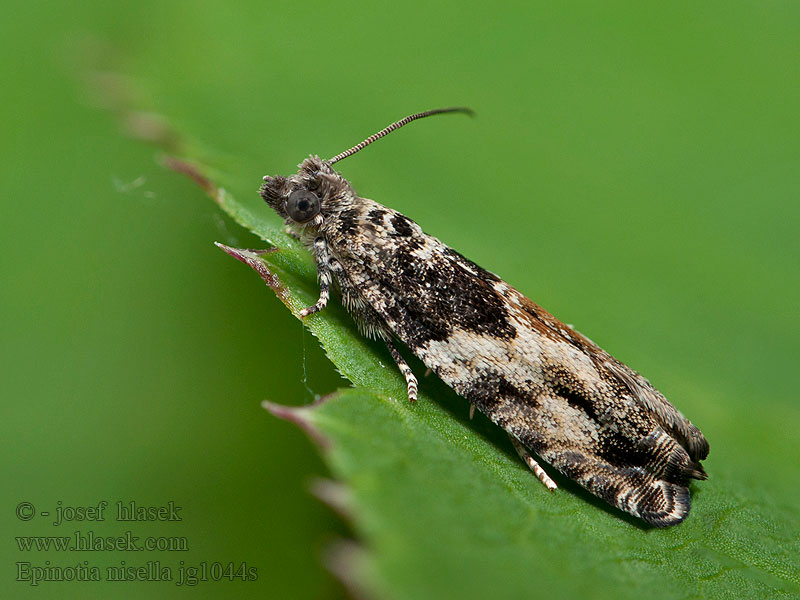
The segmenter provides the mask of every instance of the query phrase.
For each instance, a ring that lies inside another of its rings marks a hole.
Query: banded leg
[[[330,265],[329,267],[330,257],[324,237],[319,236],[314,241],[314,256],[318,272],[318,278],[320,285],[320,293],[319,298],[315,304],[301,310],[299,315],[303,318],[320,311],[326,306],[330,296],[330,287],[332,279]]]
[[[527,465],[544,485],[551,491],[557,489],[557,485],[547,474],[531,455],[528,451],[516,438],[509,434],[509,437],[517,452],[520,457]]]
[[[415,402],[417,398],[418,384],[417,380],[408,364],[391,341],[386,341],[386,345],[399,369],[405,378],[407,383],[408,398],[410,402]]]

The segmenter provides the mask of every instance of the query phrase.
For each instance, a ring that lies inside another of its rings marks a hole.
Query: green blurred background
[[[266,213],[255,193],[262,174],[289,173],[308,152],[331,156],[408,113],[453,103],[472,106],[478,118],[444,117],[413,125],[340,165],[358,191],[408,214],[434,235],[501,276],[653,380],[711,439],[710,473],[732,472],[780,503],[798,489],[796,387],[798,335],[798,198],[800,194],[800,5],[793,3],[521,3],[159,2],[38,3],[10,1],[2,27],[2,287],[2,363],[3,589],[15,597],[178,597],[337,598],[346,593],[321,564],[327,544],[349,534],[346,525],[305,491],[313,477],[326,475],[317,452],[299,431],[263,412],[261,399],[301,405],[344,384],[309,335],[252,272],[217,250],[212,241],[256,248],[264,244],[227,219],[193,183],[159,167],[154,148],[126,137],[118,120],[92,89],[96,70],[126,74],[111,85],[143,109],[157,111],[201,144],[237,197]],[[171,583],[42,583],[37,589],[16,580],[18,561],[65,566],[85,560],[94,566],[228,562],[258,568],[258,581],[179,587]],[[15,535],[70,535],[77,529],[104,534],[186,536],[190,549],[183,553],[110,553],[19,552]],[[19,521],[13,508],[26,500],[42,511],[103,501],[183,506],[179,523],[50,525],[46,518]]]

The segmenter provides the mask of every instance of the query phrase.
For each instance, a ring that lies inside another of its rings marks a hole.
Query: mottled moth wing
[[[293,180],[274,181],[264,195],[273,206],[285,191],[313,180],[322,198],[324,220],[313,236],[324,237],[334,277],[341,288],[343,302],[366,334],[386,339],[398,338],[439,377],[491,419],[559,471],[613,505],[660,527],[682,522],[689,510],[688,480],[707,477],[699,462],[707,456],[708,444],[700,431],[668,402],[648,381],[542,309],[501,279],[460,255],[398,212],[355,194],[347,182],[319,158],[306,159]]]
[[[705,458],[709,448],[701,432],[672,407],[648,382],[497,278],[425,233],[411,219],[375,203],[365,202],[361,213],[351,215],[362,234],[357,237],[330,235],[329,248],[358,283],[361,296],[386,324],[429,368],[495,422],[564,474],[612,504],[658,526],[682,521],[689,509],[688,479],[706,476],[697,462]],[[383,243],[383,236],[393,236],[393,244]]]

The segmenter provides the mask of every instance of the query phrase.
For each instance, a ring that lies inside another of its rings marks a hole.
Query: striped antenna
[[[410,115],[390,125],[367,138],[362,142],[339,154],[327,161],[329,164],[333,164],[352,155],[377,140],[391,132],[415,120],[437,114],[458,112],[467,114],[473,117],[474,113],[471,109],[464,107],[451,107],[447,108],[435,109]]]

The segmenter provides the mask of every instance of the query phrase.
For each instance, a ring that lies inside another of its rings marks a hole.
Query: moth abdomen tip
[[[687,518],[690,508],[689,489],[681,485],[661,481],[654,484],[652,488],[652,493],[646,495],[636,507],[636,511],[642,519],[655,526],[661,528],[677,525]]]

